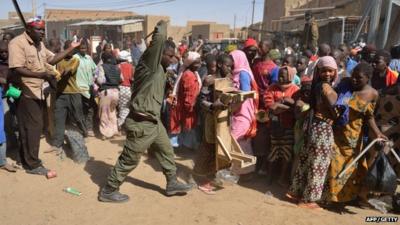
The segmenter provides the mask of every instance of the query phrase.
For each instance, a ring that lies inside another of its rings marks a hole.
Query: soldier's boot
[[[99,193],[98,200],[102,202],[106,202],[119,203],[127,202],[129,200],[129,196],[124,194],[121,194],[118,189],[119,188],[114,188],[110,186],[108,184],[102,188]]]
[[[169,179],[167,179],[166,194],[168,196],[176,195],[178,194],[182,194],[186,193],[192,189],[192,185],[190,184],[185,184],[177,180],[176,176],[174,176]]]

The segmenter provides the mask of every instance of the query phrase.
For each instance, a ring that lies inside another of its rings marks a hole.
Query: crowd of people
[[[65,141],[73,148],[75,162],[84,162],[89,159],[84,139],[98,133],[103,140],[119,135],[128,135],[124,149],[99,196],[100,201],[125,201],[129,198],[117,191],[129,172],[137,166],[141,154],[146,150],[152,151],[160,163],[167,178],[167,195],[190,191],[190,186],[176,181],[176,167],[173,158],[173,149],[187,148],[195,151],[193,174],[200,190],[208,194],[215,194],[222,184],[216,177],[216,155],[215,112],[230,108],[229,121],[231,133],[245,153],[257,157],[256,169],[252,174],[266,175],[268,184],[278,185],[287,190],[286,198],[302,207],[321,210],[321,203],[345,203],[356,200],[360,204],[367,204],[369,191],[362,181],[377,155],[378,147],[360,160],[342,176],[338,176],[355,158],[368,143],[377,138],[394,142],[395,150],[399,151],[400,113],[397,109],[399,93],[400,46],[394,46],[390,52],[376,48],[372,45],[348,47],[345,43],[335,47],[325,43],[318,45],[316,53],[308,49],[301,51],[277,49],[271,40],[256,40],[248,38],[241,49],[231,45],[224,49],[211,49],[201,40],[192,45],[181,42],[178,46],[170,39],[166,41],[163,22],[158,25],[148,46],[144,39],[122,51],[105,42],[98,44],[96,64],[89,54],[90,45],[85,40],[65,41],[62,52],[59,43],[49,42],[47,48],[41,41],[44,35],[44,20],[29,20],[27,31],[16,37],[5,35],[0,43],[0,66],[3,102],[0,107],[3,111],[0,122],[0,167],[14,173],[16,166],[6,163],[6,142],[15,148],[18,142],[20,164],[28,173],[46,175],[49,170],[43,166],[38,156],[42,132],[48,132],[52,147],[49,151],[61,156],[65,153]],[[217,78],[230,79],[237,91],[255,91],[257,97],[234,105],[214,96],[214,83]],[[18,97],[9,96],[9,90],[16,87],[23,93]],[[392,159],[396,174],[400,176],[400,166]]]

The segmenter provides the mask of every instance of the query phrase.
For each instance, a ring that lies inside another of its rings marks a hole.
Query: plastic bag
[[[393,196],[392,204],[393,212],[399,214],[400,214],[400,193],[397,193],[397,194]]]
[[[240,177],[237,175],[233,173],[229,170],[228,169],[224,169],[219,171],[216,173],[216,178],[218,179],[232,183],[237,183]]]
[[[85,142],[83,135],[78,131],[74,129],[68,128],[65,133],[68,144],[69,144],[72,151],[72,157],[74,161],[75,162],[80,164],[81,163],[85,163],[89,160],[89,156]]]
[[[367,187],[372,191],[383,193],[394,194],[397,187],[396,179],[397,179],[396,175],[387,158],[383,151],[381,151],[370,169],[366,177],[364,182]]]
[[[388,195],[387,195],[377,198],[369,199],[368,202],[370,204],[376,209],[385,214],[389,211],[391,211],[393,207],[392,206],[392,196]]]

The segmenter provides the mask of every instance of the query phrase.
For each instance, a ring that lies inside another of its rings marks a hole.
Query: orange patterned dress
[[[375,103],[362,100],[359,96],[353,93],[351,97],[348,99],[349,111],[349,120],[347,124],[343,126],[334,127],[334,141],[335,139],[334,150],[328,174],[328,181],[327,190],[325,194],[326,200],[334,202],[346,202],[355,199],[361,192],[362,183],[364,178],[367,173],[367,163],[365,157],[363,157],[352,167],[348,170],[342,178],[338,178],[338,176],[357,156],[363,150],[363,126],[367,121],[370,118],[374,116]]]

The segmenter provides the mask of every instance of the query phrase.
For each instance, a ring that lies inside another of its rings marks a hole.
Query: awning
[[[7,25],[0,28],[2,30],[13,30],[24,29],[24,27],[20,24],[14,24],[10,25]]]
[[[122,26],[122,32],[125,33],[129,33],[143,31],[143,27],[142,22],[145,20],[141,19],[129,19],[125,20],[104,20],[88,21],[84,21],[68,25],[69,27],[84,26]]]

